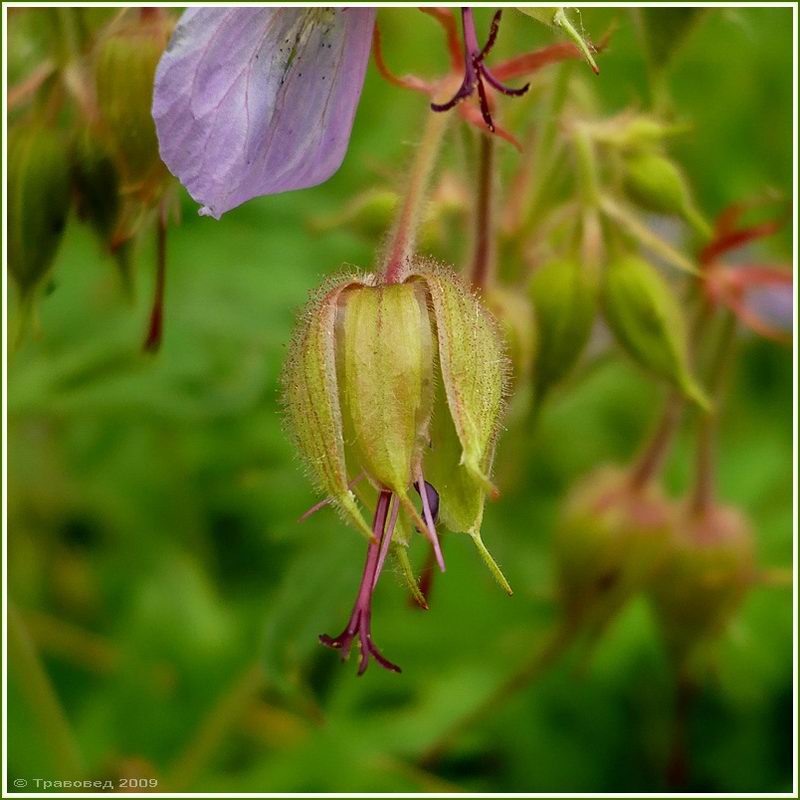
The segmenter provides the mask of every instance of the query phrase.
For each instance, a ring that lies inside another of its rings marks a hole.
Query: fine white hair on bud
[[[510,594],[509,584],[483,543],[480,532],[485,496],[497,492],[491,481],[492,462],[509,382],[509,362],[495,321],[479,300],[450,270],[416,257],[410,261],[402,282],[384,283],[373,275],[350,273],[332,279],[313,297],[299,320],[281,379],[286,426],[314,484],[353,526],[367,535],[370,542],[361,591],[348,625],[339,637],[322,637],[323,643],[347,654],[356,636],[361,645],[360,673],[365,669],[370,655],[388,669],[398,669],[380,654],[370,637],[371,594],[389,551],[395,554],[416,598],[421,597],[403,552],[414,528],[428,538],[442,570],[445,566],[436,529],[438,521],[452,531],[469,533],[499,584]],[[355,497],[375,507],[372,525],[368,524]]]

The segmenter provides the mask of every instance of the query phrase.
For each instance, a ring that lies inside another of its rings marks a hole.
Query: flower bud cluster
[[[20,291],[20,298],[28,302],[52,265],[60,238],[74,201],[78,219],[89,224],[107,251],[117,259],[125,286],[130,288],[130,243],[162,196],[169,176],[160,159],[151,108],[155,67],[166,45],[171,24],[170,17],[161,9],[131,9],[98,31],[88,27],[78,17],[82,9],[66,9],[48,18],[55,34],[50,41],[55,72],[35,90],[30,106],[13,114],[10,123],[10,183],[16,190],[9,195],[10,271]],[[80,30],[81,37],[67,35]],[[66,46],[74,40],[75,50]]]

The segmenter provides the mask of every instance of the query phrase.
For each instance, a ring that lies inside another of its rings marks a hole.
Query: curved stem
[[[660,470],[666,458],[671,443],[679,422],[684,403],[681,393],[676,390],[672,390],[667,398],[662,415],[649,441],[644,448],[631,471],[629,485],[632,490],[639,490],[645,487],[649,482]]]
[[[404,278],[406,270],[414,251],[417,229],[421,211],[438,153],[449,119],[449,115],[436,113],[428,113],[424,131],[413,162],[406,191],[393,226],[383,260],[381,271],[383,281],[388,284],[401,282]]]
[[[672,390],[668,396],[660,419],[655,428],[654,432],[631,469],[629,485],[633,491],[643,489],[651,479],[655,477],[662,468],[680,421],[685,399],[680,391]],[[700,298],[695,318],[691,327],[691,340],[696,351],[710,316],[710,308],[704,300]],[[690,299],[696,287],[691,283],[689,287]]]
[[[480,148],[476,203],[474,226],[475,239],[472,270],[472,284],[474,288],[483,290],[490,284],[494,266],[493,239],[493,194],[494,172],[494,137],[483,134],[480,137]]]
[[[162,202],[157,215],[156,246],[156,280],[146,339],[142,348],[147,352],[155,353],[159,350],[163,336],[163,327],[164,305],[166,271],[167,219],[166,204]]]
[[[435,766],[454,746],[461,735],[478,723],[489,717],[509,700],[518,691],[531,683],[545,671],[571,643],[577,630],[576,626],[568,623],[562,623],[552,630],[540,647],[507,678],[500,684],[477,706],[452,724],[423,752],[419,763],[424,767],[429,768]]]
[[[718,417],[718,397],[734,343],[736,327],[736,318],[731,312],[727,312],[710,367],[707,385],[709,395],[715,402],[713,411],[701,415],[698,423],[695,482],[690,502],[690,508],[696,515],[701,515],[708,511],[713,504],[714,494],[714,456],[715,434]]]
[[[169,790],[174,792],[185,791],[193,786],[196,778],[229,735],[246,710],[253,704],[258,694],[266,684],[266,677],[261,663],[249,664],[220,695],[197,727],[189,741],[171,768],[168,779]]]
[[[83,776],[83,766],[78,747],[63,708],[58,698],[23,618],[17,609],[11,605],[8,610],[8,653],[14,676],[30,707],[31,713],[39,727],[42,741],[47,743],[52,752],[53,766],[62,775],[74,778]]]

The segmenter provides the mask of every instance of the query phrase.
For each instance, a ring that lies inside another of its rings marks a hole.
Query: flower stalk
[[[401,282],[408,267],[414,252],[418,227],[428,188],[440,148],[450,117],[442,114],[427,114],[425,127],[414,158],[407,187],[397,214],[384,255],[381,270],[383,282],[389,284]]]
[[[690,501],[690,510],[699,517],[712,510],[714,499],[714,457],[715,437],[718,415],[715,403],[715,410],[701,416],[698,422],[695,483]],[[708,394],[717,401],[726,371],[735,339],[736,325],[736,316],[729,311],[725,316],[711,364],[707,381]]]
[[[495,166],[495,146],[493,137],[481,134],[480,142],[479,166],[477,180],[476,204],[474,226],[475,241],[472,268],[472,287],[479,290],[486,289],[490,284],[494,268],[493,225],[493,190]]]
[[[144,352],[155,353],[160,349],[163,336],[163,326],[165,287],[166,278],[167,216],[166,204],[162,202],[157,215],[156,238],[156,272],[154,292],[147,333],[143,346]]]

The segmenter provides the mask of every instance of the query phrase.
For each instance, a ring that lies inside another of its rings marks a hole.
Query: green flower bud
[[[76,135],[72,148],[73,176],[78,216],[89,223],[105,247],[116,261],[126,293],[131,294],[133,281],[130,260],[130,241],[135,232],[138,202],[132,200],[124,201],[121,192],[119,173],[112,157],[101,140],[91,128],[85,128]]]
[[[398,196],[396,192],[388,189],[371,189],[355,197],[343,207],[333,213],[317,216],[310,221],[310,228],[316,232],[324,232],[344,226],[369,239],[373,240],[385,232],[391,221],[398,203]]]
[[[534,368],[534,384],[537,395],[541,397],[552,386],[568,375],[577,362],[587,343],[595,317],[597,305],[596,281],[593,272],[574,259],[550,262],[536,270],[531,285],[531,292],[538,335],[538,345]]]
[[[647,151],[651,152],[668,138],[691,130],[690,125],[677,123],[667,123],[655,117],[647,115],[624,113],[603,123],[597,124],[592,130],[592,136],[598,141],[626,151]]]
[[[156,195],[168,174],[160,158],[155,126],[151,112],[154,79],[156,67],[165,48],[169,34],[167,20],[159,8],[146,15],[141,14],[134,19],[127,19],[119,26],[109,31],[99,43],[95,57],[95,80],[98,106],[112,154],[117,162],[125,192],[147,200]]]
[[[438,518],[451,530],[469,533],[497,580],[510,593],[511,589],[481,540],[480,528],[486,491],[494,491],[489,479],[503,404],[507,367],[500,336],[490,315],[452,273],[414,260],[401,282],[385,284],[372,275],[348,275],[332,280],[310,304],[298,326],[282,376],[286,424],[314,483],[352,524],[370,539],[361,585],[350,620],[339,637],[320,636],[322,643],[347,655],[357,637],[361,648],[360,674],[366,669],[370,655],[388,670],[400,671],[377,650],[370,633],[371,597],[391,546],[418,602],[424,603],[404,551],[414,527],[427,536],[442,570],[444,563],[436,531]],[[366,523],[355,496],[375,507],[372,525]],[[421,496],[419,511],[410,496],[412,488]]]
[[[110,242],[117,225],[121,207],[119,176],[111,156],[93,131],[87,128],[77,134],[73,143],[72,153],[73,163],[73,179],[76,190],[76,201],[78,216],[89,223],[103,242]]]
[[[283,397],[288,428],[315,484],[357,528],[371,537],[373,532],[363,517],[350,487],[353,478],[363,474],[373,487],[396,497],[409,524],[431,534],[431,526],[416,509],[408,493],[427,479],[438,491],[441,517],[448,528],[470,534],[485,557],[480,531],[485,494],[496,492],[489,478],[507,381],[507,362],[495,323],[476,298],[449,272],[418,261],[401,284],[380,285],[373,276],[345,276],[334,281],[310,304],[295,335],[283,375]],[[496,576],[506,586],[497,569]]]
[[[651,151],[637,151],[627,157],[625,163],[625,189],[632,200],[646,210],[658,213],[678,216],[691,225],[701,237],[710,238],[712,229],[696,208],[688,183],[679,168],[670,160],[662,154]]]
[[[670,505],[655,488],[631,489],[629,475],[615,469],[603,468],[592,474],[574,489],[567,500],[556,532],[555,549],[558,594],[566,619],[573,624],[580,623],[599,630],[617,613],[628,600],[645,586],[662,562],[665,555],[673,513]]]
[[[513,381],[515,387],[525,384],[530,376],[537,345],[537,333],[532,306],[522,294],[499,287],[491,287],[485,292],[484,299],[486,305],[498,322],[507,347],[507,351],[511,362]]]
[[[613,259],[606,269],[601,294],[604,316],[617,341],[630,356],[648,371],[678,387],[689,398],[707,410],[709,402],[704,392],[691,375],[688,356],[688,332],[682,309],[669,286],[656,269],[638,256],[627,255]]]
[[[8,144],[8,267],[24,298],[29,298],[45,276],[52,263],[66,223],[70,202],[70,167],[68,154],[61,136],[54,131],[37,123],[17,125],[11,129]]]
[[[668,648],[679,664],[684,665],[698,653],[702,645],[712,642],[725,628],[754,580],[755,572],[754,540],[750,526],[738,510],[728,507],[716,507],[701,515],[686,513],[679,519],[671,534],[669,555],[650,587],[650,599],[665,636]]]

